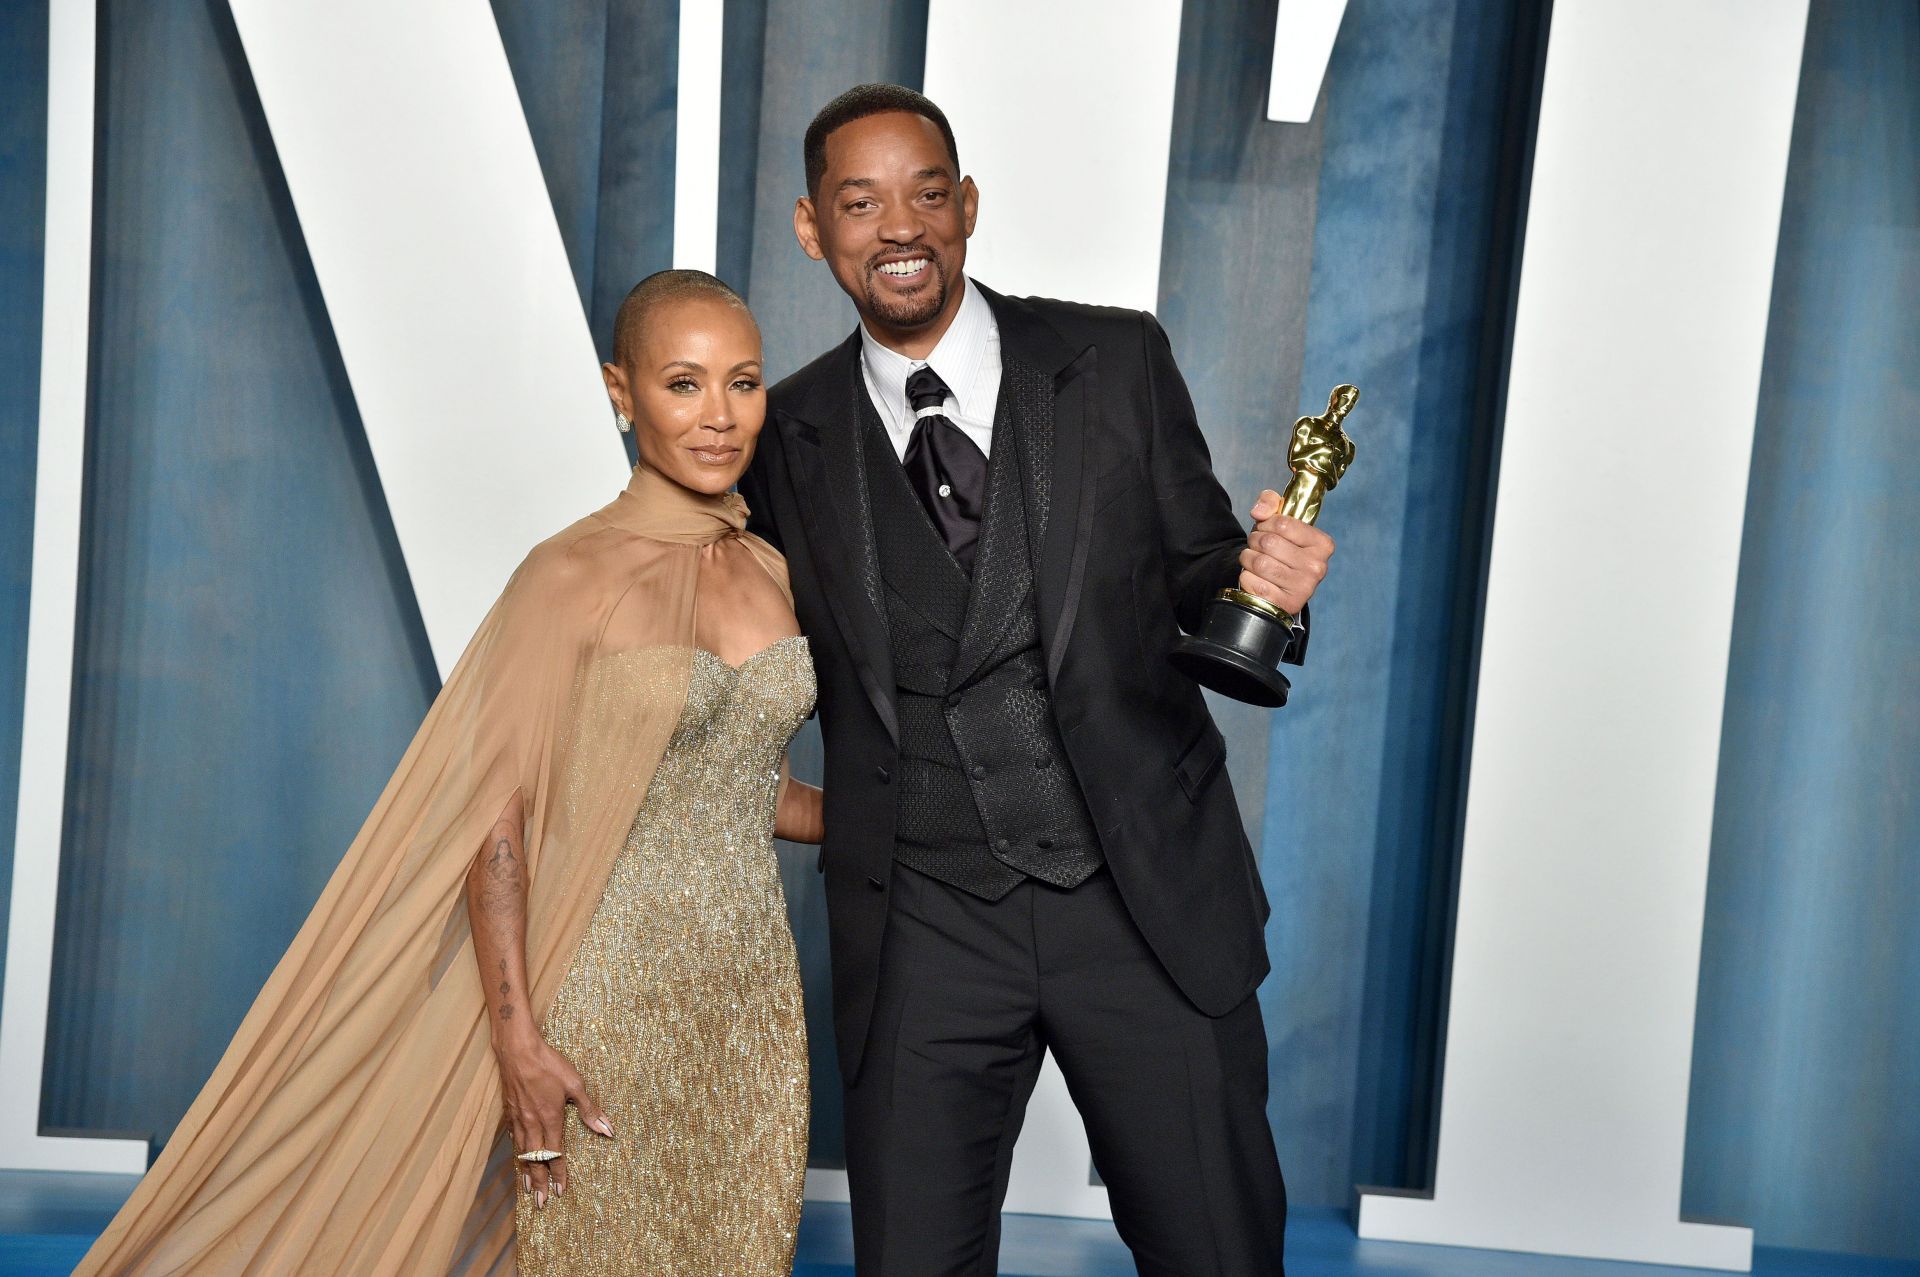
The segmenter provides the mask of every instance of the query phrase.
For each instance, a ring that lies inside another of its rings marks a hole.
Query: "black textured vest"
[[[1002,381],[980,541],[971,581],[934,530],[912,490],[864,387],[859,388],[867,484],[896,679],[900,747],[895,856],[920,871],[986,899],[998,899],[1028,876],[1065,887],[1076,886],[1103,863],[1097,835],[1055,726],[1038,632],[1029,518],[1045,518],[1045,492],[1023,493],[1022,463],[1052,441],[1022,435],[1022,428],[1050,434],[1050,421],[1031,421],[1018,398],[1051,392],[1045,382],[1009,360]]]

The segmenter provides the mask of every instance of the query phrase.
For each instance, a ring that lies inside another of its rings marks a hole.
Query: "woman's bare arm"
[[[568,1060],[544,1041],[533,1019],[526,968],[525,947],[528,879],[523,841],[524,798],[517,790],[498,818],[468,872],[466,894],[474,947],[486,1000],[495,1056],[502,1077],[504,1105],[517,1153],[535,1149],[564,1150],[565,1105],[575,1103],[586,1126],[609,1139],[614,1133],[603,1112],[587,1095],[581,1077]],[[536,1206],[543,1206],[547,1193],[562,1194],[568,1177],[565,1158],[546,1163],[521,1163],[521,1190],[534,1192]]]
[[[470,923],[488,1003],[489,1019],[496,1051],[538,1036],[532,1019],[525,969],[525,942],[527,878],[521,832],[524,825],[524,799],[517,790],[496,822],[468,874],[467,893]]]

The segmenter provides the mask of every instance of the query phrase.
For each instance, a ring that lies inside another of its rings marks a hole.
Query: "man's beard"
[[[869,311],[891,327],[910,329],[925,325],[938,316],[945,307],[948,295],[948,282],[942,261],[929,251],[923,250],[928,258],[927,270],[934,275],[933,285],[914,297],[901,299],[883,298],[875,288],[874,277],[878,272],[876,267],[869,267],[865,288]]]

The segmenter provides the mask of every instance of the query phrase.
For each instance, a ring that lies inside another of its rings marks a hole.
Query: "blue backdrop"
[[[170,1131],[365,812],[436,686],[347,382],[238,41],[221,0],[104,0],[86,531],[68,825],[43,1121],[88,1130]],[[1428,1172],[1460,785],[1500,374],[1543,19],[1525,0],[1351,0],[1314,124],[1271,125],[1262,114],[1274,1],[1186,0],[1159,307],[1237,502],[1276,476],[1279,429],[1344,379],[1364,386],[1357,465],[1328,514],[1340,568],[1317,603],[1314,659],[1282,714],[1221,708],[1271,896],[1272,1118],[1296,1201],[1344,1205],[1355,1182],[1419,1186]],[[1920,1025],[1920,942],[1914,939],[1920,713],[1900,692],[1920,685],[1912,579],[1920,578],[1920,316],[1919,84],[1920,11],[1861,0],[1816,0],[1789,177],[1729,684],[1689,1142],[1687,1209],[1753,1222],[1763,1243],[1920,1256]],[[677,6],[672,0],[493,0],[582,299],[601,343],[624,288],[670,260]],[[801,130],[819,103],[859,79],[920,82],[925,1],[847,0],[829,32],[804,0],[728,0],[720,262],[761,316],[773,370],[793,368],[852,327],[851,308],[790,239]],[[0,816],[0,865],[11,850],[37,378],[45,74],[45,3],[0,11]],[[820,1165],[839,1160],[838,1106],[825,1013],[824,918],[809,860],[795,852],[787,878],[812,1001]]]
[[[17,732],[24,688],[27,592],[29,588],[38,403],[43,261],[47,88],[47,9],[45,3],[0,7],[0,125],[0,476],[0,881],[10,882],[19,764]],[[0,973],[3,977],[8,916],[0,909]]]

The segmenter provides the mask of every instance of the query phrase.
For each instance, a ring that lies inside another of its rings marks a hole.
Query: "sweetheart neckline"
[[[790,643],[804,642],[805,635],[790,635],[777,639],[745,658],[737,665],[728,662],[709,649],[696,646],[694,650],[697,656],[704,655],[723,668],[737,675],[743,672],[757,660]]]

